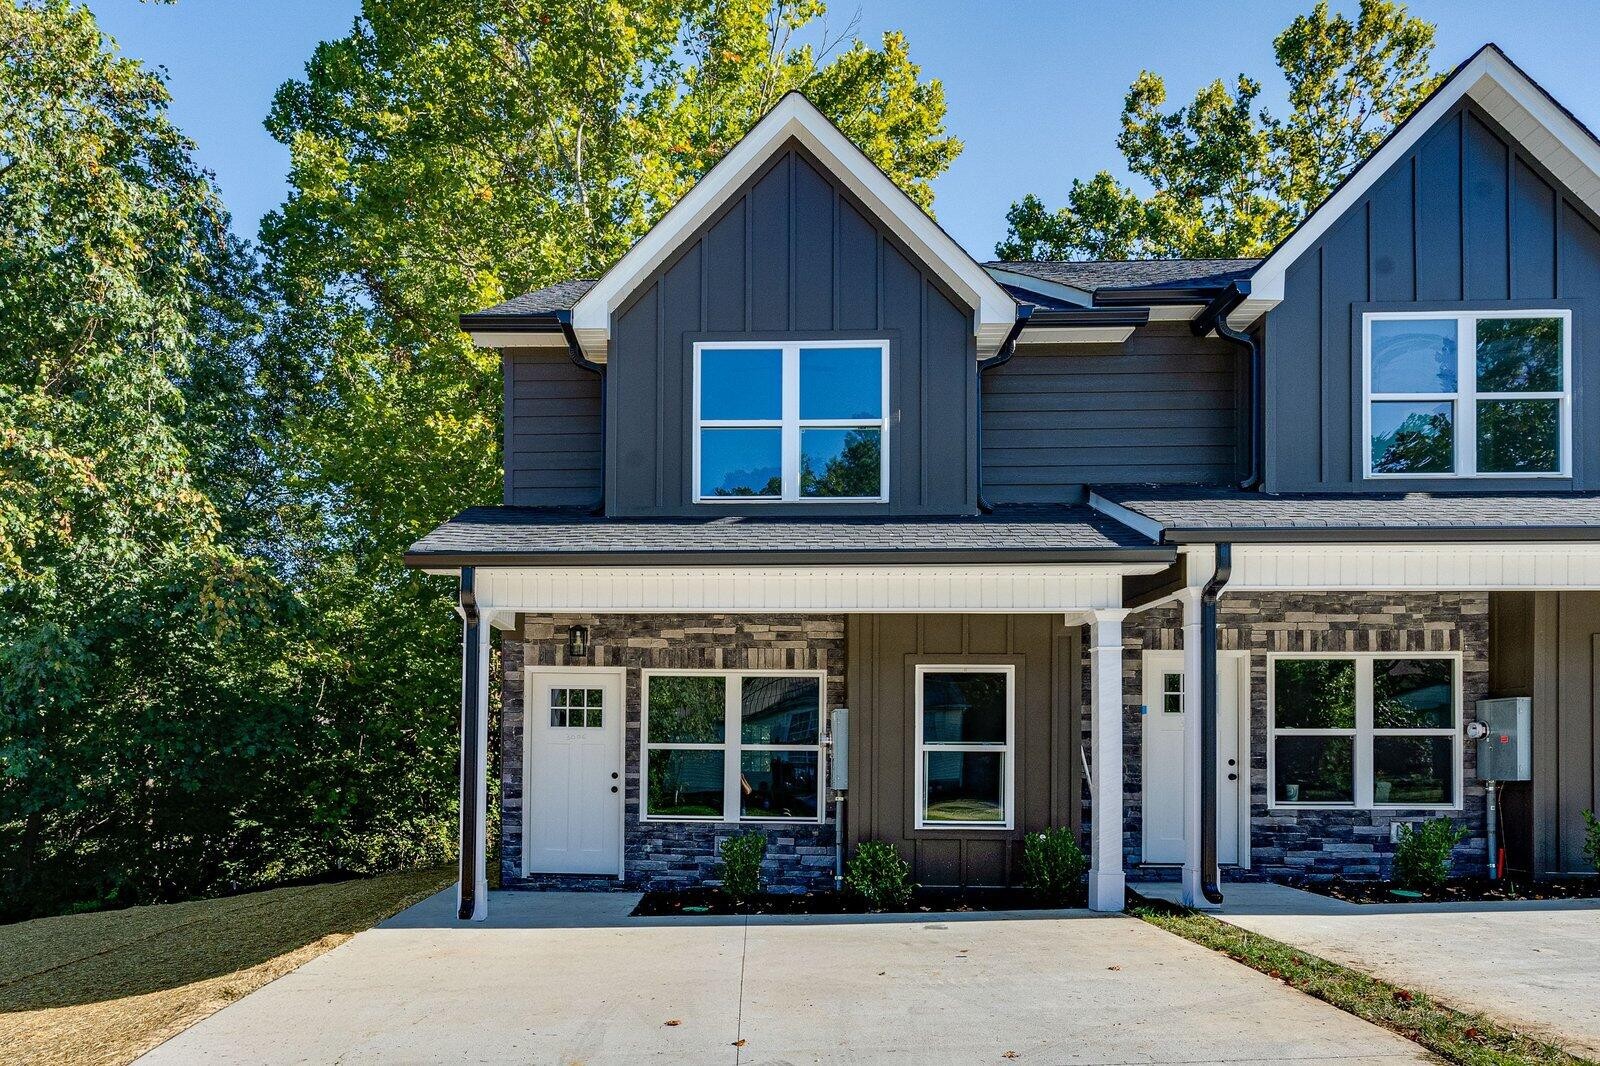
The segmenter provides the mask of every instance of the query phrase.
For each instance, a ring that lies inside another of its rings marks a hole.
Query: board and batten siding
[[[976,510],[976,448],[972,440],[976,406],[974,316],[803,148],[791,142],[614,313],[608,372],[608,415],[615,430],[608,442],[607,510],[612,517],[717,514],[960,514]],[[889,503],[696,503],[693,464],[693,345],[699,340],[887,340],[889,344]]]
[[[1248,448],[1238,347],[1215,338],[1196,338],[1185,323],[1162,323],[1139,328],[1124,344],[1046,344],[1022,346],[1010,362],[987,373],[983,380],[983,482],[986,499],[999,504],[1045,503],[1077,498],[1086,485],[1119,483],[1230,484],[1242,476]]]
[[[511,348],[504,350],[502,370],[506,417],[504,431],[504,504],[521,506],[592,506],[599,501],[603,455],[600,416],[600,385],[598,375],[573,365],[564,346]]]
[[[1513,138],[1468,100],[1445,116],[1312,246],[1287,270],[1284,299],[1266,318],[1265,357],[1267,395],[1265,477],[1269,491],[1431,491],[1563,490],[1600,488],[1600,462],[1595,459],[1595,442],[1600,436],[1600,269],[1600,225]],[[1573,313],[1573,479],[1364,479],[1361,314],[1381,310],[1490,310],[1515,308],[1570,309]]]

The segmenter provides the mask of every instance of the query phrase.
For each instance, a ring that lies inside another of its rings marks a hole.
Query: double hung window
[[[1013,822],[1014,770],[1014,669],[1009,666],[960,666],[918,666],[916,673],[916,806],[918,828],[1012,828]]]

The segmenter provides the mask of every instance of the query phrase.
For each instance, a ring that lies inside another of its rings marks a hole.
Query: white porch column
[[[1183,778],[1182,782],[1184,854],[1182,874],[1182,901],[1187,907],[1210,908],[1201,891],[1201,763],[1202,753],[1201,704],[1202,674],[1201,635],[1201,588],[1189,587],[1180,594],[1182,609],[1183,685]]]
[[[1125,875],[1123,865],[1123,816],[1124,812],[1122,622],[1129,610],[1119,608],[1093,610],[1090,619],[1092,798],[1091,851],[1087,890],[1090,910],[1119,912],[1125,907]]]

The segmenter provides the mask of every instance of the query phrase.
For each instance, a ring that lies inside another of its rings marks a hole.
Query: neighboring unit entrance
[[[1183,687],[1183,657],[1181,652],[1145,652],[1143,664],[1143,751],[1142,862],[1149,864],[1181,864],[1184,859],[1183,818],[1183,723],[1190,706]],[[1241,815],[1248,817],[1248,778],[1247,740],[1241,742],[1240,713],[1242,681],[1247,681],[1247,657],[1243,652],[1218,654],[1218,768],[1217,773],[1218,863],[1238,865]]]
[[[549,671],[533,668],[527,670],[525,686],[525,872],[621,875],[623,687],[621,672],[600,669]]]

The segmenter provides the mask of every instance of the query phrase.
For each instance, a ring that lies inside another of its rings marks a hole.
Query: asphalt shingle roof
[[[553,311],[571,309],[579,299],[595,284],[597,279],[575,279],[557,283],[516,297],[475,313],[472,317],[485,316],[520,316],[548,314]]]
[[[715,516],[687,518],[633,519],[602,518],[569,509],[490,506],[469,508],[425,536],[410,547],[405,558],[411,566],[453,566],[467,562],[536,565],[625,562],[643,557],[721,560],[748,555],[750,562],[792,561],[799,556],[849,556],[853,562],[868,557],[906,561],[954,561],[959,557],[980,556],[986,560],[1083,561],[1094,558],[1165,559],[1170,553],[1134,530],[1084,505],[1005,509],[983,516],[929,517],[874,516],[848,517]]]
[[[1098,486],[1093,491],[1096,496],[1162,526],[1165,540],[1278,539],[1314,540],[1346,533],[1372,534],[1369,539],[1503,539],[1520,536],[1530,539],[1600,539],[1600,493],[1385,493],[1353,495],[1272,494],[1213,488],[1174,486]]]
[[[989,262],[985,267],[1023,275],[1092,292],[1104,289],[1183,287],[1222,287],[1232,281],[1248,276],[1259,263],[1259,259],[1194,259],[1186,260],[1059,261]]]

